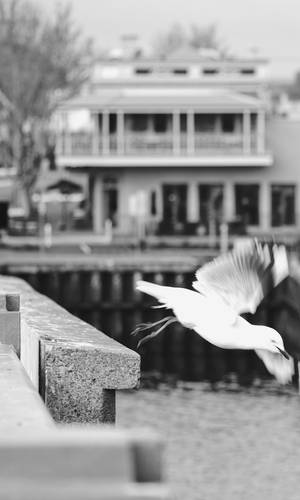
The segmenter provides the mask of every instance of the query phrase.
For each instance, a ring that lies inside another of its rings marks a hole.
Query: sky
[[[219,36],[233,52],[240,53],[255,48],[260,55],[267,56],[271,60],[269,71],[271,77],[286,78],[292,77],[294,73],[300,66],[300,0],[68,0],[72,7],[74,19],[86,35],[94,38],[97,46],[102,47],[118,47],[120,36],[126,34],[136,34],[149,45],[154,40],[156,35],[175,23],[179,23],[187,27],[193,23],[199,25],[215,24],[218,29]]]

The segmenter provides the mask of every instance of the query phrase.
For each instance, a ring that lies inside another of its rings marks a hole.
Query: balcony
[[[58,163],[73,166],[80,166],[84,164],[95,166],[105,164],[112,166],[142,165],[159,166],[170,163],[175,166],[188,165],[192,166],[216,164],[216,166],[242,164],[249,165],[266,166],[272,163],[272,156],[265,151],[260,150],[255,132],[247,136],[240,133],[196,133],[192,134],[182,133],[176,135],[171,133],[155,133],[151,132],[135,133],[129,131],[122,134],[111,134],[104,137],[100,134],[96,136],[95,134],[82,132],[78,133],[61,134],[57,139],[57,149]]]

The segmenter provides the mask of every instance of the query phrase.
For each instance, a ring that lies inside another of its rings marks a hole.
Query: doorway
[[[187,184],[167,184],[163,186],[163,225],[164,229],[167,234],[182,234],[184,233],[187,221]]]

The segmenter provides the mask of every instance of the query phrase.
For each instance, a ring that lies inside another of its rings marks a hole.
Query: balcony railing
[[[105,139],[101,136],[96,137],[91,133],[71,133],[58,136],[57,141],[57,151],[58,155],[67,156],[100,156],[104,155],[113,156],[153,156],[157,155],[170,156],[200,155],[213,154],[256,154],[257,150],[256,146],[257,142],[255,134],[251,134],[248,141],[249,146],[246,151],[244,138],[241,133],[232,134],[228,133],[195,133],[192,137],[185,133],[181,133],[179,137],[169,133],[125,133],[124,137],[119,137],[115,134],[111,134]]]

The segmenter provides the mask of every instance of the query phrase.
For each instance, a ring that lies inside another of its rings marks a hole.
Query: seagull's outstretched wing
[[[259,304],[268,291],[289,275],[287,257],[285,247],[274,245],[270,247],[268,244],[259,244],[254,240],[250,240],[247,244],[217,258],[201,267],[196,273],[196,281],[193,282],[193,287],[201,293],[208,296],[217,295],[222,298],[224,302],[239,314],[247,312],[254,313]]]

